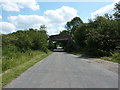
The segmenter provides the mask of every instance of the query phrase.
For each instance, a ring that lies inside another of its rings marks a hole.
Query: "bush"
[[[113,53],[112,56],[114,59],[120,60],[120,52],[117,51]]]
[[[90,19],[89,23],[85,23],[77,27],[74,34],[74,39],[77,44],[78,44],[81,49],[86,49],[86,53],[92,56],[98,56],[96,57],[105,56],[110,56],[112,51],[113,53],[116,50],[118,50],[120,42],[119,43],[120,37],[120,31],[118,27],[120,27],[119,22],[119,21],[106,18],[106,17],[99,16],[94,20],[96,21],[91,21]]]
[[[4,42],[2,44],[3,48],[3,52],[6,51],[8,51],[13,52],[19,50],[17,51],[24,52],[30,49],[33,50],[38,50],[45,51],[46,53],[47,49],[47,41],[48,35],[47,37],[46,31],[42,30],[38,31],[40,30],[29,29],[31,30],[22,31],[18,31],[14,33],[6,35],[3,35],[2,41]]]
[[[11,68],[16,67],[16,66],[21,64],[29,60],[30,60],[30,58],[34,56],[33,53],[34,55],[34,51],[38,50],[42,52],[46,52],[46,54],[48,50],[47,47],[47,41],[48,37],[45,30],[38,30],[30,29],[28,30],[22,31],[18,31],[10,34],[4,35],[2,35],[2,70],[4,71]]]

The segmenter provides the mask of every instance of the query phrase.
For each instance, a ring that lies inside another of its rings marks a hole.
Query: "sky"
[[[92,19],[94,20],[96,16],[103,16],[105,13],[112,14],[114,13],[114,5],[120,0],[112,0],[108,2],[104,2],[101,0],[101,2],[95,1],[91,1],[90,3],[90,0],[85,2],[84,1],[78,2],[54,2],[56,1],[51,2],[45,1],[47,2],[42,2],[34,0],[22,0],[24,1],[18,0],[13,0],[15,1],[7,0],[0,0],[0,33],[5,34],[11,33],[19,30],[23,30],[31,28],[38,29],[39,29],[40,25],[44,25],[43,24],[47,26],[47,34],[52,35],[57,34],[61,31],[66,29],[64,28],[66,23],[75,17],[78,16],[84,21],[82,22],[88,22],[88,19]]]

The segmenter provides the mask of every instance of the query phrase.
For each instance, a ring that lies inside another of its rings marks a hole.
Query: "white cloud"
[[[35,0],[20,0],[18,1],[21,6],[31,8],[33,10],[38,10],[39,8],[39,6]]]
[[[0,14],[0,19],[1,21],[2,17]]]
[[[48,30],[47,29],[48,34],[53,34],[60,33],[58,32],[65,28],[61,28],[65,26],[63,25],[67,23],[66,22],[70,20],[76,16],[78,16],[77,14],[77,10],[76,10],[73,8],[65,6],[64,6],[60,8],[55,10],[48,10],[44,12],[43,16],[35,15],[24,15],[12,16],[8,17],[8,21],[9,19],[10,23],[15,24],[13,25],[17,28],[15,29],[22,29],[35,28],[39,28],[41,24],[42,25],[45,24],[47,26]]]
[[[65,28],[60,26],[61,27],[58,27],[59,32],[60,31],[67,30]]]
[[[116,0],[111,4],[106,6],[99,9],[92,13],[91,14],[91,18],[94,19],[95,19],[96,16],[102,16],[107,13],[109,14],[113,14],[114,12],[114,7],[116,3],[120,1],[120,0]]]
[[[59,33],[57,29],[56,31],[56,28],[52,27],[53,28],[48,28],[47,31],[49,35],[59,34],[57,33]]]
[[[3,34],[14,32],[15,32],[15,26],[13,24],[6,22],[0,22],[0,33]]]
[[[20,8],[24,8],[25,7],[29,8],[33,10],[38,10],[39,9],[39,5],[37,4],[35,0],[0,0],[0,7],[4,8],[3,9],[3,10],[10,11],[20,11]]]
[[[42,24],[46,24],[47,22],[47,18],[46,20],[43,16],[33,15],[20,15],[16,16],[12,16],[8,17],[8,20],[13,24],[17,27],[15,28],[22,29],[26,29],[30,28],[34,26],[35,28],[35,25],[40,24],[38,25]]]
[[[52,23],[57,24],[55,23],[60,24],[65,24],[66,22],[66,21],[70,20],[74,17],[77,16],[77,10],[71,7],[66,6],[62,6],[61,8],[54,10],[48,10],[44,12],[45,17],[47,17],[50,21]]]
[[[48,26],[47,31],[49,35],[59,34],[61,30],[62,31],[65,30],[64,26],[59,25],[57,26],[54,25],[49,27]]]

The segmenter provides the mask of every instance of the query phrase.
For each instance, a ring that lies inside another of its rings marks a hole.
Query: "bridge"
[[[56,34],[58,35],[53,35],[49,36],[48,40],[50,41],[48,42],[53,44],[52,47],[49,47],[54,51],[64,51],[64,49],[69,43],[69,46],[72,40],[72,37],[68,34]],[[62,48],[56,48],[60,46],[60,47],[64,47]]]
[[[56,41],[64,41],[69,40],[67,41],[71,40],[71,36],[68,34],[59,34],[57,35],[53,35],[49,36],[49,40]]]
[[[51,47],[48,49],[52,48],[53,52],[57,47],[58,46],[64,47],[62,48],[66,51],[70,51],[76,48],[77,48],[77,47],[73,40],[72,39],[71,35],[67,34],[56,34],[58,35],[53,35],[49,36],[49,43],[53,43],[53,46],[51,45],[53,47]]]

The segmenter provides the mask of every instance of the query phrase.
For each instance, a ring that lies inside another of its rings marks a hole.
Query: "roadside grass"
[[[114,62],[119,63],[120,63],[120,60],[117,59],[112,57],[100,57],[100,59],[101,59]]]
[[[7,53],[7,55],[6,56],[2,56],[2,72],[6,71],[7,70],[22,64],[29,61],[30,59],[37,55],[39,55],[43,53],[44,52],[38,51],[26,51],[25,53],[17,52],[16,53],[14,52]]]
[[[95,57],[93,58],[98,58],[104,60],[110,61],[113,62],[120,63],[120,54],[117,52],[115,52],[112,56],[106,57],[108,56],[100,57]],[[91,56],[87,56],[84,52],[76,52],[72,51],[74,52],[69,52],[67,53],[73,54],[77,56],[89,57]]]
[[[115,52],[111,55],[113,56],[107,57],[102,57],[99,59],[102,59],[114,62],[120,63],[120,52],[118,51]]]
[[[6,71],[9,71],[4,73],[3,71],[3,73],[0,77],[2,76],[2,87],[1,88],[8,84],[9,83],[14,79],[16,78],[22,73],[32,66],[38,62],[52,53],[52,51],[48,51],[48,53],[40,52],[41,51],[37,51],[33,53],[37,53],[32,56],[34,57],[28,58],[30,60],[25,60],[27,61],[19,65],[17,65],[17,66],[12,68]]]

